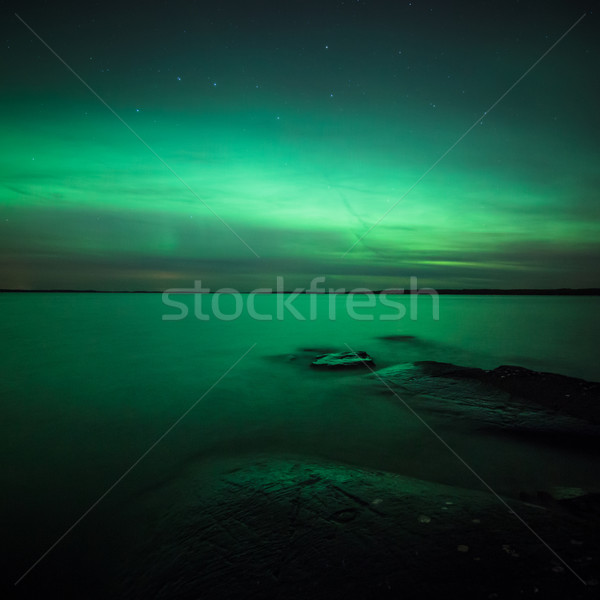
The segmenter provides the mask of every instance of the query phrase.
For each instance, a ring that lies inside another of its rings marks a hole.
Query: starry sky
[[[419,285],[443,288],[521,288],[600,287],[600,115],[600,39],[596,3],[573,1],[435,1],[366,0],[190,1],[160,2],[13,2],[2,14],[0,116],[0,288],[43,289],[154,290],[193,286],[194,279],[213,289],[227,286],[244,291],[275,286],[275,276],[284,276],[286,288],[307,287],[314,276],[325,276],[327,287],[407,288],[409,275],[418,277]],[[487,110],[585,13],[585,17],[486,115]],[[436,164],[473,124],[469,133]]]

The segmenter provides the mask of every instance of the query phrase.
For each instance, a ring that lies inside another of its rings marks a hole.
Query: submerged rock
[[[410,335],[405,335],[399,334],[397,335],[391,335],[381,336],[377,339],[381,339],[387,341],[410,342],[416,342],[416,336]]]
[[[364,368],[371,366],[375,364],[372,358],[365,351],[346,351],[348,352],[332,353],[320,355],[311,363],[312,367],[331,369],[339,369]]]

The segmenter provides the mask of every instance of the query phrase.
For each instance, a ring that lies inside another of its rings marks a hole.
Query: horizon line
[[[442,295],[583,295],[600,295],[600,288],[455,288],[442,288],[438,289],[426,287],[417,290],[394,288],[375,290],[366,290],[358,288],[356,290],[340,291],[332,290],[314,291],[303,289],[276,291],[278,290],[262,291],[260,289],[248,291],[239,291],[235,293],[270,295],[282,294],[323,295],[347,295],[351,294],[364,295],[378,294],[401,295],[412,295],[436,293]],[[175,288],[164,290],[112,290],[52,288],[42,289],[19,289],[6,288],[0,289],[0,293],[79,293],[120,294],[161,294],[166,293],[176,295],[186,295],[224,293],[230,292],[188,290]]]

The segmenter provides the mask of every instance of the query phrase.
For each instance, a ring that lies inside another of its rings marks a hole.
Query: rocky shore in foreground
[[[184,501],[162,518],[151,545],[140,550],[136,564],[128,564],[119,595],[130,598],[317,598],[508,598],[587,598],[597,590],[600,541],[597,536],[599,515],[589,507],[564,504],[551,507],[499,498],[490,493],[462,489],[391,474],[320,461],[291,458],[262,457],[225,470],[209,481],[199,475]]]
[[[180,500],[159,521],[151,544],[141,548],[137,558],[129,564],[114,595],[130,598],[286,598],[345,599],[350,597],[421,599],[445,597],[469,599],[555,598],[584,599],[597,593],[600,576],[600,495],[579,490],[570,497],[555,497],[547,491],[521,494],[521,499],[501,497],[489,488],[477,491],[309,457],[259,456],[236,459],[191,478]],[[408,402],[412,409],[425,415],[434,413],[467,420],[483,430],[487,428],[524,435],[555,444],[585,440],[598,451],[599,384],[568,377],[509,366],[486,370],[428,361],[388,366],[379,370],[374,359],[365,352],[335,352],[307,349],[284,358],[298,367],[340,373],[346,370],[396,401]],[[163,491],[169,499],[175,496],[172,489]]]

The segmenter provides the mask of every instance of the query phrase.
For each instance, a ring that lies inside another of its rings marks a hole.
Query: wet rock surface
[[[571,513],[533,506],[515,500],[503,501],[491,494],[436,484],[393,474],[307,460],[270,458],[258,460],[181,485],[187,492],[156,525],[152,543],[140,548],[135,561],[124,568],[122,586],[114,595],[132,598],[365,598],[586,598],[598,580],[598,516],[581,518]],[[560,559],[522,523],[521,518],[556,552]]]
[[[600,384],[555,374],[533,371],[521,367],[502,366],[492,370],[487,370],[431,361],[422,361],[391,366],[378,371],[370,377],[380,382],[384,392],[395,392],[402,398],[414,400],[411,404],[415,410],[426,409],[453,417],[472,419],[485,427],[492,427],[516,432],[520,431],[541,437],[558,432],[564,435],[564,442],[570,435],[572,444],[597,445],[597,438],[600,434]]]
[[[318,356],[312,361],[311,366],[316,368],[341,370],[346,369],[364,368],[373,367],[375,363],[371,357],[364,351],[348,351],[345,352],[322,354]]]
[[[559,413],[566,414],[586,419],[600,424],[600,384],[552,373],[534,371],[521,367],[507,365],[475,375],[487,384],[507,392],[513,396],[534,402]]]

